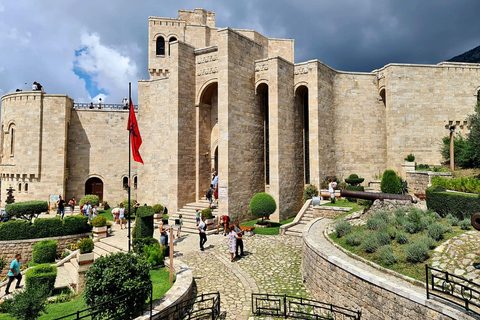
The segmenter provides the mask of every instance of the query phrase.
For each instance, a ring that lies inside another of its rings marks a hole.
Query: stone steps
[[[205,199],[201,199],[196,202],[192,203],[188,203],[183,207],[178,210],[175,214],[170,215],[169,220],[169,224],[172,225],[174,224],[174,220],[179,218],[179,215],[182,214],[183,224],[182,229],[182,233],[198,234],[198,231],[196,223],[196,209],[202,210],[209,207],[209,201]],[[217,203],[213,202],[214,208],[212,211],[213,215],[216,215],[216,204]],[[158,225],[161,222],[159,221],[154,222]],[[206,233],[211,234],[211,231]]]

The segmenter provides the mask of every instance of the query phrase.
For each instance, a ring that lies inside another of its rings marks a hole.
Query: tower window
[[[165,39],[161,36],[157,38],[156,43],[156,55],[165,55]]]

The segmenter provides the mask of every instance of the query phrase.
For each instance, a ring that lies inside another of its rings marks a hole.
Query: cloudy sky
[[[119,103],[128,93],[128,81],[133,83],[133,100],[137,100],[137,79],[148,79],[147,58],[148,16],[176,18],[178,9],[204,8],[216,12],[216,26],[223,27],[253,29],[269,37],[295,39],[296,62],[317,59],[338,70],[351,71],[371,71],[391,62],[436,64],[480,45],[480,0],[474,0],[245,0],[241,1],[223,0],[180,0],[176,1],[158,0],[94,0],[75,1],[71,0],[18,1],[0,0],[0,95],[20,89],[28,89],[34,80],[40,82],[48,93],[58,93],[67,94],[77,102],[88,102],[104,96],[105,103]]]

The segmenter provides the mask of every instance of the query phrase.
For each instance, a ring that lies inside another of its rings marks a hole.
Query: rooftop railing
[[[102,103],[101,105],[95,104],[91,105],[90,103],[74,103],[73,109],[77,110],[84,109],[97,110],[101,109],[112,110],[128,110],[129,106],[124,104],[104,104]],[[138,105],[134,105],[134,110],[138,110]]]

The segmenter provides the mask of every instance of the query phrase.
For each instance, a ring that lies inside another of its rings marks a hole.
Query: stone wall
[[[443,172],[421,171],[406,171],[406,180],[408,184],[409,194],[425,194],[426,189],[431,186],[432,177],[436,176],[440,176],[444,178],[452,178],[452,174],[449,172]]]
[[[17,253],[21,253],[22,257],[21,261],[22,265],[29,263],[32,259],[32,253],[34,245],[39,242],[46,239],[51,240],[57,240],[57,254],[63,253],[66,249],[68,244],[75,243],[84,238],[88,238],[90,233],[85,233],[83,234],[71,235],[58,237],[54,237],[34,239],[16,240],[4,241],[0,241],[0,257],[5,258],[8,264],[14,259]],[[5,268],[2,275],[6,274],[8,268]]]

